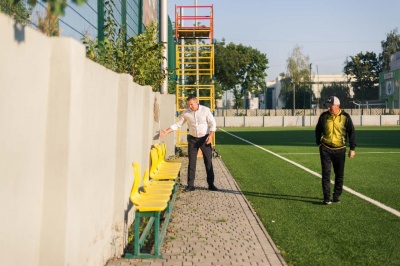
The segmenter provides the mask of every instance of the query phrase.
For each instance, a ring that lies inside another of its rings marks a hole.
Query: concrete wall
[[[218,127],[287,127],[295,127],[312,126],[316,126],[319,116],[222,116],[224,117],[219,116],[215,117]],[[355,126],[383,126],[398,125],[400,120],[400,115],[366,115],[362,116],[358,115],[352,115],[352,119]]]
[[[49,38],[30,28],[18,25],[0,13],[0,174],[0,204],[2,216],[0,220],[0,247],[2,251],[0,265],[103,265],[111,258],[122,254],[126,244],[128,227],[133,221],[133,210],[129,203],[129,195],[133,179],[131,163],[136,160],[142,164],[142,174],[149,163],[149,151],[152,144],[159,142],[158,133],[161,126],[166,127],[175,121],[175,101],[173,95],[162,95],[152,92],[151,87],[143,87],[134,83],[131,76],[117,74],[86,58],[84,46],[71,38]],[[173,151],[173,138],[168,140],[169,152]]]

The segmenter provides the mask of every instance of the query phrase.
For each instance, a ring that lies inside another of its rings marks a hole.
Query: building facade
[[[266,83],[267,87],[266,91],[261,95],[262,101],[260,99],[260,109],[283,109],[285,105],[284,98],[281,94],[283,84],[282,83],[280,78],[276,78],[275,81],[270,81]],[[331,96],[321,95],[322,90],[324,87],[332,85],[333,83],[342,84],[348,84],[346,75],[319,75],[314,73],[313,77],[312,88],[314,99],[320,99],[324,101],[325,98]],[[354,93],[350,87],[350,96],[353,97]],[[315,107],[318,105],[314,105]]]

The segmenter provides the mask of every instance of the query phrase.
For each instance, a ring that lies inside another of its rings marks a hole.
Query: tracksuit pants
[[[320,145],[319,149],[320,151],[320,156],[322,171],[322,188],[325,200],[330,198],[330,183],[331,167],[332,165],[334,170],[335,176],[335,181],[333,195],[334,197],[338,197],[342,194],[344,174],[345,160],[346,152],[346,148],[338,149],[330,149],[324,146],[325,145]]]

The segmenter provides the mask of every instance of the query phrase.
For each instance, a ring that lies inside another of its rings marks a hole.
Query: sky
[[[242,44],[258,50],[268,57],[267,81],[275,80],[281,72],[286,72],[286,62],[296,45],[300,47],[304,56],[309,56],[309,60],[312,65],[312,73],[322,75],[341,75],[346,59],[361,52],[375,52],[377,55],[382,52],[381,42],[386,40],[387,34],[396,29],[400,30],[400,0],[385,0],[381,1],[371,0],[246,0],[168,0],[168,14],[173,22],[175,18],[175,6],[213,5],[214,13],[214,37],[218,40],[225,39],[226,43]]]

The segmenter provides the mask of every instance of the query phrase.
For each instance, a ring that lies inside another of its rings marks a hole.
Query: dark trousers
[[[209,186],[214,185],[214,175],[212,161],[212,148],[211,144],[206,144],[206,140],[208,135],[200,138],[196,138],[189,135],[188,138],[188,155],[189,159],[188,172],[188,186],[194,186],[196,167],[198,150],[200,148],[203,154],[203,158],[206,170],[207,176],[207,182]]]
[[[346,148],[335,150],[331,150],[321,144],[320,148],[320,156],[322,171],[322,188],[325,200],[330,197],[330,182],[331,166],[333,166],[335,177],[334,193],[334,197],[338,197],[342,194],[344,174]]]

